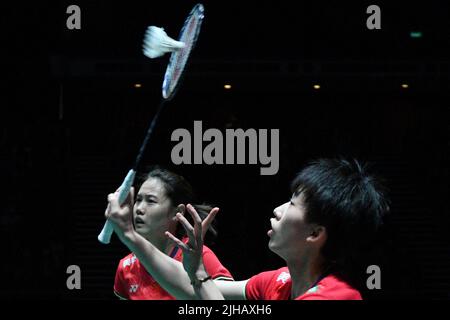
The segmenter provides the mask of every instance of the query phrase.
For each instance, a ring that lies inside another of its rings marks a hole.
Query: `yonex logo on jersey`
[[[130,293],[134,293],[137,292],[139,285],[135,284],[134,285],[130,285],[129,293],[130,291]]]
[[[127,259],[123,261],[123,268],[124,268],[131,265],[136,261],[136,257],[134,256],[132,257]]]
[[[281,281],[284,283],[282,284],[286,283],[286,281],[290,279],[290,274],[286,272],[283,272],[278,276],[276,281],[279,282],[277,281]]]

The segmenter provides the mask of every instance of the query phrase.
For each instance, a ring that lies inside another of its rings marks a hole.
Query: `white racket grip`
[[[136,172],[135,170],[131,169],[128,173],[124,180],[119,188],[119,204],[123,204],[133,184],[135,178]],[[103,244],[109,244],[110,242],[111,237],[114,230],[113,229],[112,223],[108,220],[107,220],[104,225],[104,226],[102,230],[98,236],[98,240]]]

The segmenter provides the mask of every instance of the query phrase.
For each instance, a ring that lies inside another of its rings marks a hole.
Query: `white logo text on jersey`
[[[123,261],[123,268],[124,268],[133,264],[136,260],[137,259],[136,256],[133,255],[132,257],[127,259]]]
[[[284,283],[282,284],[286,283],[286,281],[290,279],[290,274],[286,272],[283,272],[278,276],[276,281],[279,282],[277,281],[281,281]]]

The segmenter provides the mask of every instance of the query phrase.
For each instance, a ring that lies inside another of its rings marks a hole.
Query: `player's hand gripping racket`
[[[135,161],[133,168],[130,170],[119,188],[119,203],[122,204],[125,200],[133,184],[135,178],[136,172],[157,120],[165,102],[172,99],[180,83],[188,58],[196,43],[204,16],[204,8],[202,4],[196,4],[186,19],[180,33],[178,41],[170,38],[163,29],[153,26],[148,27],[144,37],[143,48],[143,52],[147,57],[152,58],[160,57],[168,52],[172,52],[168,65],[166,69],[162,86],[162,99],[150,124]],[[104,244],[109,244],[113,231],[112,223],[107,220],[101,232],[98,236],[98,240]]]

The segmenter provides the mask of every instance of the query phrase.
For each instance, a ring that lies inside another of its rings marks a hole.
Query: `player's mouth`
[[[273,222],[274,218],[271,218],[270,220],[271,228],[267,233],[267,234],[270,238],[273,234],[274,232],[273,228],[274,230],[273,224],[274,220]]]
[[[146,223],[140,218],[140,217],[136,217],[135,220],[135,225],[142,225]]]

